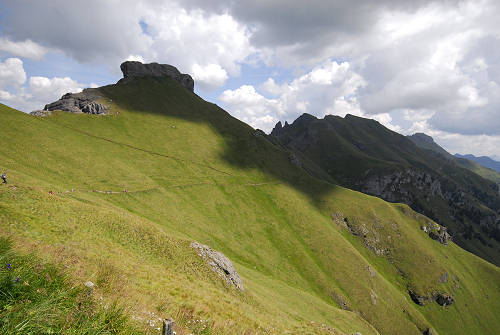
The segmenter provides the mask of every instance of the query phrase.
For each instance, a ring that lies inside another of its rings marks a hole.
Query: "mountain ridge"
[[[271,133],[278,141],[293,151],[302,153],[321,167],[344,186],[394,202],[402,202],[408,204],[414,209],[427,215],[447,226],[459,244],[498,264],[500,260],[499,232],[497,227],[500,199],[498,195],[498,185],[455,163],[453,157],[428,138],[420,136],[427,145],[422,149],[409,138],[391,131],[374,120],[348,115],[344,118],[330,115],[320,119],[305,113],[288,126],[282,127],[277,126]],[[487,211],[480,208],[491,208]]]
[[[475,156],[471,154],[462,155],[457,153],[453,156],[460,158],[464,158],[475,162],[487,168],[489,168],[496,171],[500,173],[500,162],[494,160],[487,156]]]
[[[421,133],[417,133],[406,137],[408,137],[411,140],[418,146],[424,149],[430,150],[434,152],[438,153],[442,155],[446,158],[454,161],[458,165],[475,173],[486,179],[490,180],[496,183],[500,186],[500,173],[490,168],[480,164],[476,161],[467,158],[467,157],[456,154],[452,155],[436,143],[434,142],[433,138],[425,134]]]

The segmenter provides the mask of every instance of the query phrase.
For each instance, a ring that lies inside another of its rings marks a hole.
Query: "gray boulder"
[[[220,275],[228,284],[233,286],[242,291],[244,291],[244,289],[241,278],[234,268],[232,262],[223,254],[212,249],[208,246],[195,242],[191,242],[190,246],[198,251],[199,256],[206,260],[212,269]]]
[[[175,334],[174,327],[174,322],[172,318],[168,318],[170,319],[164,319],[163,322],[162,335],[171,335]]]
[[[35,111],[33,111],[29,114],[31,115],[39,117],[44,117],[49,116],[51,115],[51,111],[37,110]]]
[[[408,293],[413,302],[423,307],[428,299],[427,297],[420,295],[415,292],[411,290],[409,290]]]
[[[444,245],[448,245],[448,241],[451,239],[451,235],[448,233],[446,228],[444,227],[439,227],[441,228],[437,231],[430,231],[429,233],[429,237],[439,242]]]
[[[448,306],[454,303],[454,299],[451,295],[443,294],[439,293],[436,298],[436,302],[441,306]]]
[[[180,83],[184,87],[193,93],[194,87],[194,81],[189,74],[183,74],[175,67],[171,65],[154,63],[145,64],[135,61],[127,61],[122,63],[120,67],[124,77],[117,83],[126,83],[135,78],[140,77],[168,77],[173,79]]]
[[[52,103],[45,105],[44,111],[53,111],[58,110],[76,113],[96,114],[97,115],[107,114],[108,107],[96,101],[102,98],[96,89],[86,89],[79,93],[68,93],[64,95],[58,100]]]

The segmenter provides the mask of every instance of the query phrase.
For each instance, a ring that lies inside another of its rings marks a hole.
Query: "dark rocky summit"
[[[82,113],[100,115],[108,114],[109,107],[101,102],[103,97],[100,93],[99,89],[93,88],[88,88],[79,93],[68,93],[64,95],[58,100],[45,106],[43,111],[35,111],[30,114],[42,117],[50,115],[52,111],[64,111],[74,113]],[[146,64],[135,61],[125,61],[120,67],[123,73],[123,78],[119,80],[117,84],[125,84],[139,77],[167,77],[173,79],[193,93],[194,87],[194,81],[189,74],[182,74],[178,69],[171,65],[154,63]]]
[[[208,246],[196,242],[192,242],[190,246],[195,249],[196,249],[199,255],[200,256],[207,261],[211,268],[221,276],[228,284],[233,286],[242,291],[244,291],[244,289],[241,278],[234,268],[232,262],[223,254],[212,249]]]
[[[125,83],[137,77],[168,77],[174,79],[191,92],[194,90],[194,81],[189,74],[183,74],[175,67],[171,65],[154,63],[145,64],[135,61],[127,61],[122,63],[120,67],[124,77],[117,83]]]
[[[68,93],[64,95],[58,100],[45,106],[44,111],[48,112],[58,110],[76,113],[83,113],[100,115],[104,114],[108,114],[108,107],[97,101],[103,98],[97,89],[89,88],[79,93]],[[44,116],[50,113],[36,111],[31,114],[37,116]]]

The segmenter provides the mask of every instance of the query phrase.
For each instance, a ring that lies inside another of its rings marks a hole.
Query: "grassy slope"
[[[8,240],[0,237],[0,335],[53,334],[91,335],[106,334],[115,334],[128,335],[137,334],[137,330],[131,327],[130,323],[123,310],[115,304],[109,306],[95,300],[86,288],[82,285],[78,287],[72,287],[63,274],[53,265],[42,262],[32,255],[21,256],[12,249]]]
[[[102,117],[61,113],[45,118],[36,118],[1,106],[0,161],[15,189],[3,187],[0,192],[0,231],[14,239],[21,248],[38,250],[42,255],[70,268],[75,281],[91,280],[98,283],[98,293],[109,300],[123,298],[135,317],[146,311],[175,318],[179,325],[178,333],[203,333],[193,320],[205,319],[211,333],[330,333],[321,323],[346,333],[359,331],[363,334],[419,334],[428,327],[434,327],[439,334],[491,334],[500,324],[494,311],[500,308],[499,269],[453,245],[446,247],[430,239],[418,228],[424,219],[407,208],[312,179],[288,162],[288,154],[271,145],[265,138],[254,136],[251,128],[167,80],[142,80],[127,85],[102,88],[117,115]],[[218,279],[189,247],[189,240],[199,241],[225,253],[234,262],[247,290],[242,294],[229,289]],[[388,256],[377,256],[365,247],[363,241],[332,221],[331,214],[340,212],[355,226],[367,228],[372,239],[382,248],[390,250]],[[435,291],[454,293],[456,304],[446,308],[433,304],[422,307],[415,305],[407,296],[407,287],[424,294]],[[441,285],[438,279],[445,271],[449,273],[449,282]],[[88,190],[129,191],[108,194]],[[338,309],[338,302],[345,304],[349,310]],[[367,269],[368,265],[376,271],[373,278]],[[75,192],[57,193],[75,188]]]
[[[483,217],[493,216],[500,207],[500,199],[496,185],[474,173],[461,167],[445,157],[428,150],[421,149],[406,137],[392,131],[381,125],[377,121],[348,115],[344,118],[330,115],[320,119],[304,114],[276,135],[282,143],[303,154],[320,166],[345,186],[354,189],[360,189],[359,181],[367,180],[371,176],[386,175],[412,167],[439,176],[442,191],[457,194],[457,187],[465,191],[465,200],[467,204],[458,209],[440,197],[433,197],[431,201],[426,200],[428,194],[415,188],[411,191],[414,196],[413,208],[430,216],[449,228],[458,244],[480,256],[496,264],[500,264],[500,244],[494,237],[495,229],[483,230],[479,223],[478,214]]]
[[[473,161],[463,158],[454,157],[455,162],[461,166],[472,171],[486,179],[490,180],[500,185],[500,173],[492,169],[483,166]]]

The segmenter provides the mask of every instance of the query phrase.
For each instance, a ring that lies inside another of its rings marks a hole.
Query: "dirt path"
[[[239,184],[229,183],[225,183],[203,182],[193,183],[173,185],[168,186],[164,187],[155,187],[144,189],[136,190],[132,190],[124,189],[120,191],[114,190],[98,190],[94,189],[90,190],[82,189],[74,189],[63,191],[49,191],[49,193],[55,195],[77,193],[89,193],[112,194],[129,194],[146,192],[156,190],[187,187],[209,185],[215,186],[222,185],[233,185],[250,186],[257,187],[267,185],[272,185],[283,184],[278,181],[270,181],[272,182],[250,183]]]

